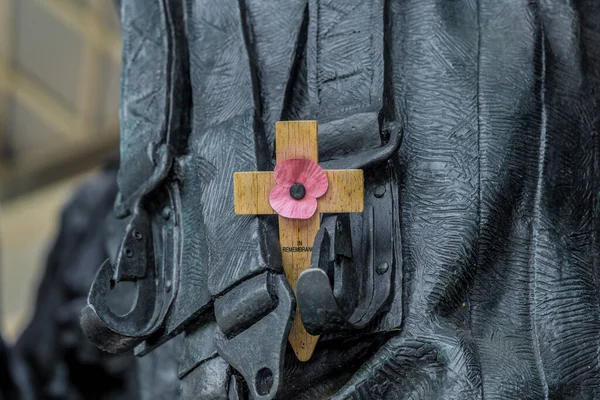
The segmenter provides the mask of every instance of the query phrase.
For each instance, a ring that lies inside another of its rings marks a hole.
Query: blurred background
[[[121,49],[119,25],[114,3],[108,0],[0,0],[0,304],[0,328],[7,341],[13,342],[29,320],[37,288],[44,266],[44,259],[55,235],[61,208],[80,181],[101,165],[107,157],[118,151],[118,110]]]

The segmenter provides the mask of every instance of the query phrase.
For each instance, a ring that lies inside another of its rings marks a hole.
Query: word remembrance
[[[282,252],[312,252],[312,247],[303,247],[301,241],[298,241],[298,246],[296,247],[283,247],[281,248]]]
[[[362,212],[364,207],[364,179],[362,170],[323,170],[318,164],[318,133],[316,121],[289,121],[276,123],[276,164],[274,172],[239,172],[234,174],[234,202],[236,214],[279,214],[279,233],[282,256],[283,268],[292,290],[296,293],[296,281],[301,272],[310,267],[313,243],[320,226],[320,213],[337,213]],[[308,334],[303,325],[297,309],[289,336],[290,343],[300,361],[309,361],[319,337]]]

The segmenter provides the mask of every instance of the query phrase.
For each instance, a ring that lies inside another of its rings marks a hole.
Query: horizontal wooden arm
[[[364,208],[364,179],[362,170],[325,170],[329,184],[329,188],[325,195],[318,199],[318,213],[339,213],[362,212]],[[257,215],[276,214],[269,203],[269,195],[272,189],[276,184],[272,172],[239,172],[234,174],[234,197],[235,213]]]

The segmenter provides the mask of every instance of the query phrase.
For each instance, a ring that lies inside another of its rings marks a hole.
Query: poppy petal
[[[317,198],[325,194],[328,188],[328,184],[327,177],[323,169],[316,163],[307,159],[291,159],[277,163],[274,172],[274,179],[279,186],[290,188],[295,183],[300,183],[304,185],[307,195]]]
[[[299,179],[299,183],[303,184],[306,190],[306,195],[316,198],[323,196],[328,191],[328,180],[325,172],[318,164],[306,159],[310,164],[306,164],[302,175]]]
[[[317,207],[317,201],[314,197],[306,195],[305,197],[300,200],[293,199],[289,193],[289,188],[287,188],[277,185],[272,190],[269,196],[269,202],[272,208],[282,217],[294,219],[308,219],[315,214]]]
[[[277,163],[274,170],[274,178],[277,184],[278,185],[284,187],[291,187],[294,183],[298,182],[298,178],[302,170],[304,165],[303,160],[295,160],[288,160],[282,161]]]

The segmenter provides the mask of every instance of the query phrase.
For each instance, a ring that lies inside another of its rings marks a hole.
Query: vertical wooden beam
[[[108,28],[105,23],[94,14],[90,15],[91,11],[82,5],[78,5],[70,0],[37,0],[39,4],[43,6],[59,20],[84,37],[106,51],[115,62],[120,63],[121,57],[121,38],[118,33]],[[105,0],[105,4],[110,1]]]
[[[316,213],[309,219],[304,220],[290,219],[279,216],[279,233],[283,267],[287,278],[292,290],[296,295],[296,282],[300,273],[310,267],[313,243],[320,227],[320,215]],[[318,127],[316,121],[278,121],[276,125],[276,156],[277,162],[292,159],[308,159],[318,163]],[[318,336],[313,336],[307,332],[302,322],[300,314],[297,307],[290,333],[289,340],[295,353],[300,361],[307,361],[311,358],[318,341]],[[302,248],[307,250],[302,252],[285,251],[291,248]]]
[[[7,139],[6,129],[7,121],[6,111],[8,100],[8,91],[3,83],[8,78],[4,72],[11,63],[13,42],[13,23],[14,17],[13,0],[0,0],[0,156],[4,155],[5,151],[4,147]]]
[[[82,56],[78,80],[78,119],[77,128],[83,135],[87,137],[99,131],[98,120],[100,100],[100,93],[102,76],[101,71],[101,65],[102,59],[101,48],[98,43],[92,40],[88,36],[82,35],[83,41]],[[94,18],[102,15],[102,6],[107,2],[104,0],[91,0],[90,4],[91,10],[84,14],[86,25],[92,26]]]
[[[12,0],[0,0],[0,156],[4,155],[5,150],[4,147],[6,143],[6,107],[8,98],[8,94],[1,83],[8,78],[1,72],[7,69],[1,66],[7,65],[11,56],[12,44],[13,37],[12,32],[12,21],[14,16]],[[3,316],[4,301],[1,295],[4,278],[2,271],[2,261],[0,258],[0,332],[3,331],[5,323]]]
[[[58,101],[41,86],[13,68],[9,59],[13,51],[12,46],[14,11],[14,0],[0,0],[0,135],[4,134],[2,130],[5,119],[3,114],[8,96],[13,95],[15,99],[24,105],[42,120],[64,136],[73,140],[81,139],[86,132],[85,128],[95,126],[90,117],[98,107],[97,103],[99,96],[99,62],[95,62],[94,49],[84,51],[84,58],[80,72],[80,85],[81,113],[74,113]],[[86,43],[92,42],[95,48],[100,48],[107,51],[113,57],[116,53],[117,48],[120,58],[120,41],[119,37],[99,23],[92,10],[87,10],[62,0],[52,0],[51,4],[44,0],[38,0],[41,4],[46,6],[62,23],[79,28],[74,31],[84,36]],[[83,119],[77,115],[84,115]]]

